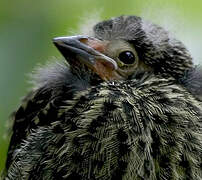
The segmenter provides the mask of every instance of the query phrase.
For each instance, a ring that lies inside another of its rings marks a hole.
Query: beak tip
[[[67,41],[67,38],[65,37],[56,37],[52,39],[52,41],[53,43],[58,45],[63,44]]]
[[[54,44],[59,44],[57,43],[61,42],[60,38],[56,37],[57,38],[53,38],[52,41]]]

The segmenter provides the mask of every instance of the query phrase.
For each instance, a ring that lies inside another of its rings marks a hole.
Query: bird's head
[[[188,51],[181,42],[170,36],[168,32],[159,26],[143,20],[142,18],[134,16],[122,16],[101,22],[95,25],[93,29],[93,36],[84,35],[54,38],[53,42],[69,63],[72,71],[84,71],[89,74],[95,75],[103,80],[125,80],[138,77],[140,75],[149,72],[156,74],[162,74],[174,77],[174,78],[178,79],[182,77],[186,71],[193,67],[192,59]]]

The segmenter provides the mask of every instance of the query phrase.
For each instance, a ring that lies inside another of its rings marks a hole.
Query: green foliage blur
[[[9,119],[9,115],[19,106],[21,97],[25,95],[31,87],[28,81],[28,75],[38,63],[43,64],[54,56],[62,57],[53,45],[51,41],[53,37],[68,35],[72,35],[72,31],[76,31],[84,20],[83,17],[94,17],[98,11],[102,20],[121,15],[135,15],[142,16],[151,21],[159,24],[171,31],[180,39],[182,40],[191,52],[195,60],[195,63],[199,63],[202,58],[201,51],[202,33],[202,1],[198,0],[147,0],[57,0],[39,0],[34,1],[20,0],[14,1],[4,0],[0,0],[0,172],[3,168],[5,163],[7,149],[9,142],[9,135],[8,131]]]

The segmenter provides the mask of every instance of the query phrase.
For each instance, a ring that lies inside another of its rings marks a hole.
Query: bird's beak
[[[53,39],[54,44],[66,59],[68,61],[72,61],[72,60],[71,56],[76,57],[72,59],[75,61],[79,60],[80,62],[85,64],[86,66],[90,68],[96,73],[104,80],[108,80],[112,79],[113,75],[113,71],[114,71],[118,68],[117,65],[116,61],[115,61],[111,58],[107,56],[102,53],[106,47],[105,43],[102,41],[98,40],[98,39],[85,36],[82,36],[78,35],[80,36],[62,37],[58,37]],[[75,64],[73,63],[69,62],[71,63],[69,64]]]

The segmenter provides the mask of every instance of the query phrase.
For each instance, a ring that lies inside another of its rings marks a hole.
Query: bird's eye
[[[134,63],[136,59],[135,60],[135,55],[130,51],[123,51],[125,52],[121,52],[119,55],[119,60],[123,62],[125,64],[133,64]]]

